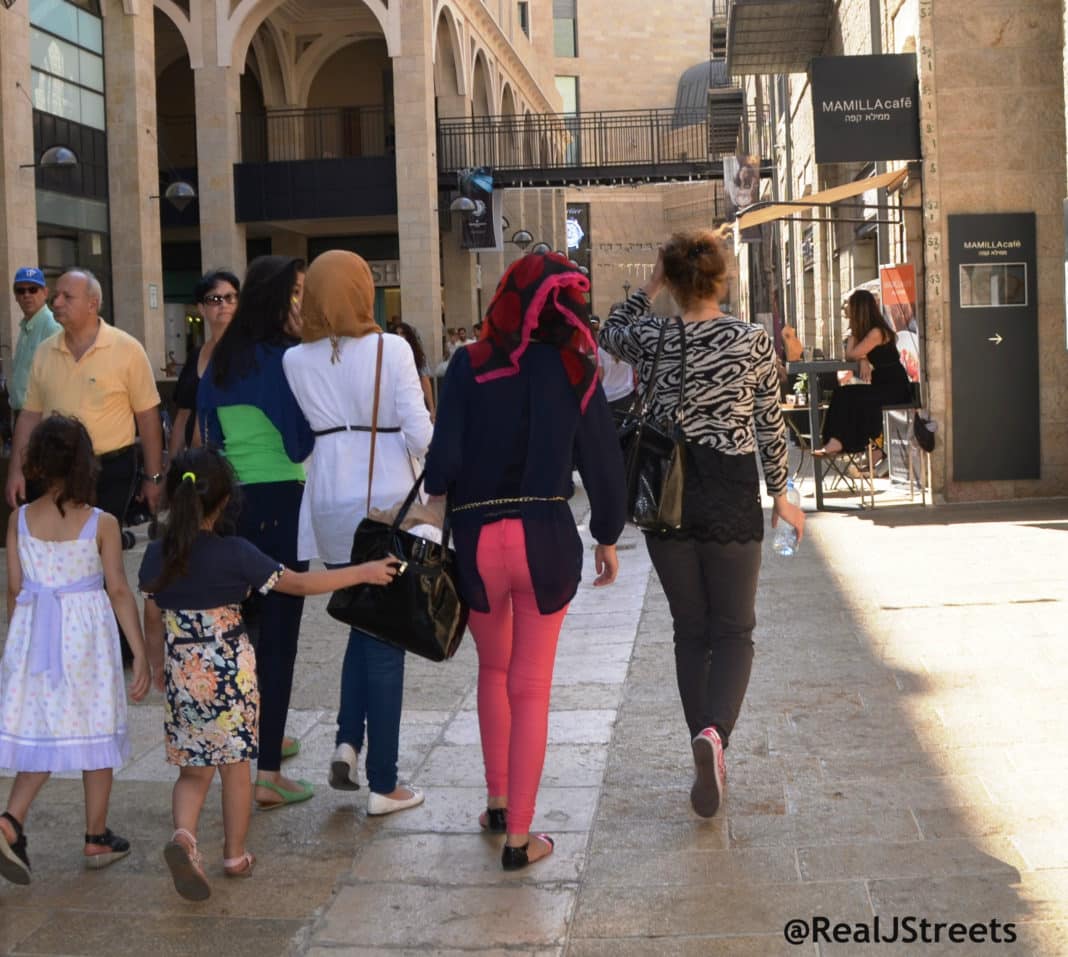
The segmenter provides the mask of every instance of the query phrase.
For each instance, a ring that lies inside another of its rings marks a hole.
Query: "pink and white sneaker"
[[[696,775],[691,791],[691,802],[694,810],[699,816],[709,818],[717,813],[726,791],[726,771],[723,745],[718,730],[712,726],[701,731],[692,741]]]

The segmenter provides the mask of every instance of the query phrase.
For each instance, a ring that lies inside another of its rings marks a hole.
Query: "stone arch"
[[[240,0],[221,32],[220,41],[220,58],[224,55],[223,51],[229,52],[233,62],[243,63],[253,37],[259,28],[273,12],[284,4],[285,0]],[[382,31],[390,57],[398,55],[400,50],[399,5],[396,0],[388,5],[384,0],[352,0],[363,5],[376,19]]]
[[[435,88],[438,96],[465,96],[468,92],[461,28],[451,4],[447,0],[440,5],[435,23],[434,40]]]
[[[471,77],[471,103],[473,116],[492,116],[496,101],[493,88],[493,79],[488,58],[484,50],[479,48],[474,53]]]
[[[510,82],[504,81],[499,112],[500,116],[500,131],[498,149],[502,164],[506,166],[515,166],[519,164],[522,154],[522,128],[514,92]]]
[[[296,77],[293,103],[299,106],[306,106],[314,81],[324,66],[338,53],[350,46],[372,41],[382,40],[386,42],[388,53],[388,42],[382,34],[351,34],[344,36],[322,36],[312,43],[300,56],[296,66]]]
[[[154,6],[172,22],[184,40],[189,57],[191,67],[195,69],[204,65],[202,43],[197,31],[193,27],[190,17],[172,0],[154,0]]]
[[[379,34],[349,39],[349,43],[337,45],[330,55],[324,59],[316,73],[308,77],[305,99],[300,104],[311,108],[323,107],[324,93],[327,100],[340,100],[328,105],[349,107],[356,105],[366,107],[390,106],[385,101],[390,92],[382,75],[391,71],[392,66],[389,59],[384,38]],[[341,88],[335,78],[333,83],[328,75],[322,84],[324,72],[333,69],[342,71],[349,82],[342,95],[336,96]],[[356,71],[362,68],[367,71],[361,76]],[[359,95],[353,95],[353,86],[357,89]]]
[[[251,62],[255,62],[257,77],[266,107],[277,107],[294,102],[294,71],[291,57],[287,55],[285,39],[277,28],[268,20],[262,25],[253,38],[243,66],[247,68]]]

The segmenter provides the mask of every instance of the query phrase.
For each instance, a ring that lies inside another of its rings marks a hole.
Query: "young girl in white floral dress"
[[[120,527],[114,517],[91,506],[98,468],[89,436],[81,422],[55,414],[38,425],[29,438],[25,463],[25,475],[47,489],[41,497],[11,513],[6,539],[8,620],[7,642],[0,668],[0,766],[17,772],[0,825],[0,876],[18,884],[30,884],[31,872],[23,826],[31,805],[52,772],[80,770],[83,774],[86,822],[84,854],[87,867],[101,868],[129,854],[130,844],[105,826],[113,774],[128,755],[125,691],[116,615],[125,633],[134,657],[131,696],[139,701],[149,690],[149,675],[135,600],[124,575]]]
[[[166,693],[165,722],[168,762],[180,767],[172,802],[175,831],[163,852],[178,894],[190,900],[206,900],[211,894],[196,840],[198,818],[217,767],[221,775],[224,830],[224,874],[229,877],[250,877],[256,860],[245,847],[253,796],[249,762],[257,757],[259,704],[254,653],[241,616],[241,602],[255,589],[263,593],[275,589],[289,595],[314,595],[361,583],[387,585],[403,568],[395,558],[328,571],[296,572],[271,559],[243,537],[218,535],[216,528],[237,488],[232,471],[222,454],[212,449],[195,449],[180,454],[169,468],[166,485],[169,514],[163,537],[147,547],[140,571],[140,586],[145,598],[145,630],[154,685]]]

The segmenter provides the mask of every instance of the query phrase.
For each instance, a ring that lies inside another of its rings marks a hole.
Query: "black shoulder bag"
[[[433,661],[443,661],[454,655],[464,634],[469,610],[459,595],[454,551],[449,548],[450,526],[447,512],[443,525],[441,544],[402,530],[400,526],[416,498],[423,479],[420,473],[391,525],[365,517],[355,530],[350,557],[351,565],[378,560],[391,555],[406,563],[406,569],[387,586],[363,584],[334,591],[326,610],[332,617],[379,640]],[[382,353],[382,341],[380,336],[372,419],[367,501],[368,513],[370,508],[377,424]]]
[[[655,390],[668,322],[662,324],[648,385],[643,396],[636,398],[635,407],[617,419],[617,428],[622,448],[626,473],[628,513],[633,524],[644,531],[662,531],[679,529],[682,524],[682,510],[685,473],[685,438],[682,427],[684,394],[686,378],[686,337],[684,322],[679,317],[677,321],[680,338],[680,380],[674,421],[668,424],[658,423],[650,417],[650,402]]]

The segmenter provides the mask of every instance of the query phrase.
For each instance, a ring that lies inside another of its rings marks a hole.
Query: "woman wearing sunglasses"
[[[169,451],[170,460],[192,445],[197,418],[197,389],[217,343],[233,317],[240,290],[240,280],[232,273],[223,269],[206,273],[194,287],[194,296],[199,314],[206,324],[208,335],[203,345],[195,348],[190,352],[176,383],[174,398],[176,410]]]

